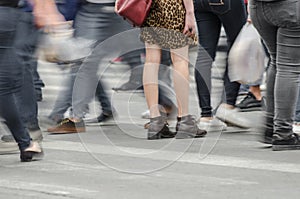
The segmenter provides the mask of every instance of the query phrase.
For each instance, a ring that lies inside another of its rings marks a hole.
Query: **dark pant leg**
[[[200,109],[201,107],[201,117],[212,117],[211,96],[211,72],[212,64],[215,58],[217,46],[219,38],[220,33],[221,25],[220,21],[216,15],[210,12],[208,12],[206,8],[201,4],[195,3],[195,13],[198,30],[199,44],[196,63],[195,68],[195,77]]]
[[[226,33],[228,46],[228,51],[229,51],[239,33],[243,26],[246,22],[246,12],[244,2],[243,0],[229,0],[230,4],[230,10],[222,15],[218,15],[222,23]],[[225,72],[224,79],[226,98],[226,103],[234,106],[235,105],[239,90],[240,86],[240,83],[236,82],[231,82],[228,75],[228,64],[227,62]]]
[[[103,86],[102,81],[99,80],[97,85],[96,92],[96,96],[100,103],[102,108],[103,113],[107,113],[105,114],[109,115],[113,112],[110,99],[109,99]]]
[[[274,132],[281,135],[283,137],[287,137],[293,133],[292,128],[292,124],[299,90],[298,86],[299,82],[300,64],[300,28],[298,16],[299,16],[298,3],[294,1],[278,2],[273,2],[269,4],[263,3],[264,2],[250,1],[251,17],[253,19],[253,23],[262,37],[270,54],[271,59],[267,85],[267,115],[269,118],[267,125],[272,126],[271,122],[272,116],[274,119]]]
[[[20,89],[22,82],[22,77],[23,73],[22,68],[23,67],[15,52],[14,44],[16,28],[19,18],[19,11],[13,8],[0,7],[0,115],[4,120],[19,146],[20,150],[23,150],[29,146],[30,142],[30,137],[23,124],[23,122],[20,117],[20,114],[15,103],[14,94]]]
[[[107,66],[106,60],[104,58],[110,59],[126,53],[118,49],[127,47],[122,44],[128,42],[132,43],[139,42],[139,39],[127,41],[130,37],[125,37],[126,33],[118,35],[122,38],[121,40],[110,38],[117,34],[130,29],[130,25],[126,22],[114,12],[114,4],[94,4],[88,3],[83,5],[77,14],[75,21],[75,35],[81,37],[88,39],[97,40],[99,44],[93,51],[89,57],[83,63],[77,75],[74,87],[73,98],[73,109],[75,117],[82,117],[83,111],[88,103],[89,103],[95,94],[99,80],[97,73],[102,74],[101,71],[104,71]],[[141,49],[142,48],[137,49],[127,48],[127,53],[132,51]],[[106,92],[101,94],[106,95]],[[131,35],[135,37],[137,35]]]
[[[34,68],[34,64],[37,64],[36,59],[34,55],[36,49],[37,43],[37,32],[36,28],[33,23],[33,18],[31,13],[23,12],[20,20],[17,27],[16,40],[16,47],[17,53],[23,63],[24,71],[22,87],[20,92],[16,93],[16,102],[21,114],[21,118],[25,123],[28,128],[33,129],[37,129],[39,126],[37,117],[38,109],[35,90],[33,76]]]

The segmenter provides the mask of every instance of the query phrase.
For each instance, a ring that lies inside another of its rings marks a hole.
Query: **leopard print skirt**
[[[150,12],[147,18],[141,28],[141,40],[150,44],[156,44],[163,48],[177,49],[189,45],[197,45],[197,38],[195,35],[191,37],[187,37],[182,33],[184,29],[185,23],[185,15],[186,11],[182,0],[153,0]]]

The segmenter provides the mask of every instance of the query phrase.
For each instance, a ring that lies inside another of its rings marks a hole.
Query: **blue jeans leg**
[[[17,9],[5,7],[0,7],[0,73],[0,115],[4,120],[19,146],[20,150],[24,150],[26,148],[30,145],[30,137],[24,126],[24,124],[20,117],[20,114],[17,108],[15,101],[14,94],[19,91],[22,83],[23,67],[22,63],[19,60],[14,47],[16,29],[19,19],[19,13]]]
[[[99,81],[97,74],[98,69],[100,68],[104,70],[106,66],[106,60],[103,58],[111,59],[139,49],[133,49],[131,51],[116,53],[121,44],[117,43],[117,41],[112,42],[108,45],[102,45],[103,42],[115,35],[124,31],[131,29],[130,25],[114,12],[114,4],[99,4],[87,3],[82,5],[77,14],[75,20],[75,35],[78,37],[83,37],[87,39],[96,40],[99,45],[94,49],[92,53],[83,63],[77,75],[74,86],[73,99],[72,103],[73,107],[74,117],[82,118],[87,105],[95,95],[95,91],[102,92],[100,96],[98,95],[100,103],[105,103],[107,109],[110,102],[108,103],[109,98],[103,90],[104,86],[102,80],[100,83],[101,86],[97,88]],[[130,40],[125,42],[138,42],[138,40],[134,41]],[[98,46],[104,47],[99,50]],[[140,56],[138,52],[136,56]]]
[[[21,60],[23,64],[23,69],[24,71],[22,87],[20,92],[16,93],[16,102],[21,114],[21,118],[29,129],[35,129],[39,128],[37,116],[38,112],[38,107],[36,97],[33,77],[33,73],[36,65],[37,64],[36,59],[34,54],[37,46],[37,31],[35,26],[33,23],[33,17],[31,13],[23,12],[22,11],[20,20],[17,27],[16,38],[16,47],[17,53]]]

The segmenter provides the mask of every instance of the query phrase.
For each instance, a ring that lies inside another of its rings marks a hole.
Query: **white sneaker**
[[[198,127],[201,129],[203,129],[209,132],[225,131],[227,129],[227,125],[223,122],[220,120],[216,118],[211,119],[201,118],[197,121],[199,121],[199,123]]]
[[[299,122],[295,122],[293,125],[293,132],[299,134],[300,134],[300,123]]]
[[[239,111],[237,108],[231,109],[226,107],[226,104],[221,104],[218,108],[216,113],[216,117],[222,121],[228,123],[232,124],[232,125],[243,128],[251,128],[252,126],[251,122],[246,118],[242,117],[239,115]]]

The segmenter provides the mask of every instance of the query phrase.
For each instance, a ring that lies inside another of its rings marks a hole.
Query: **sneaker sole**
[[[300,145],[272,145],[272,149],[273,151],[277,151],[292,150],[300,150]]]
[[[49,134],[71,134],[78,133],[82,133],[86,132],[85,128],[78,128],[75,130],[67,130],[53,131],[52,130],[47,132],[49,132]]]
[[[204,129],[205,130],[208,132],[215,132],[226,131],[227,129],[227,125],[226,127],[224,126],[213,126],[201,125],[200,123],[199,127],[200,129]]]
[[[262,107],[252,107],[250,108],[239,108],[239,111],[242,112],[258,111],[262,111]]]

